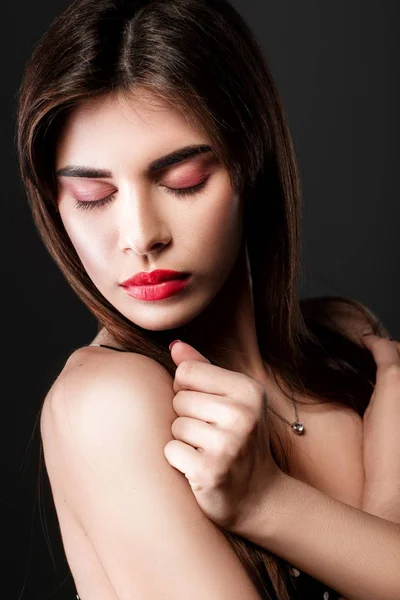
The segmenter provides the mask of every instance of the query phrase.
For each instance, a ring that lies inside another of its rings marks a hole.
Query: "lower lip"
[[[123,286],[127,293],[134,298],[145,301],[152,301],[161,300],[171,296],[179,292],[188,284],[190,275],[180,279],[172,279],[156,285],[127,286]]]

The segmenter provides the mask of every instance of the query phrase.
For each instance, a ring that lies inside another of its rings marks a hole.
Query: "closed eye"
[[[179,196],[184,195],[188,195],[196,193],[198,191],[204,187],[208,177],[204,179],[200,182],[200,183],[190,187],[182,188],[170,188],[166,186],[163,186],[167,193],[171,193]]]
[[[167,186],[161,186],[166,190],[168,194],[173,194],[177,196],[191,195],[196,193],[205,186],[208,179],[208,176],[199,183],[193,186],[188,187],[184,188],[171,188]],[[113,200],[115,195],[115,192],[102,199],[95,201],[81,201],[76,199],[76,204],[77,208],[85,210],[91,210],[99,208],[107,204]]]

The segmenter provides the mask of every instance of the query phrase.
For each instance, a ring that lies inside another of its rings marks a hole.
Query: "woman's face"
[[[198,153],[168,165],[151,165],[165,156],[190,146],[211,145],[209,140],[190,126],[184,116],[170,104],[147,94],[137,94],[128,98],[114,95],[82,104],[69,116],[57,146],[56,155],[56,170],[64,169],[58,176],[58,199],[61,219],[83,266],[96,287],[115,308],[133,323],[150,330],[161,330],[179,327],[189,322],[208,306],[229,276],[238,255],[242,236],[242,208],[240,199],[232,187],[227,169],[215,157],[213,151]],[[142,271],[149,272],[156,269],[168,269],[191,274],[182,290],[161,299],[147,299],[131,296],[121,282]],[[179,190],[198,186],[193,193],[179,194]]]

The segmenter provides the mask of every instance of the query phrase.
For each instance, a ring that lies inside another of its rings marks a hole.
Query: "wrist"
[[[285,504],[285,499],[288,493],[288,487],[292,478],[279,469],[268,487],[266,492],[245,516],[235,526],[231,531],[249,540],[256,541],[258,533],[262,530],[263,543],[269,536],[273,537],[278,527],[279,515]]]

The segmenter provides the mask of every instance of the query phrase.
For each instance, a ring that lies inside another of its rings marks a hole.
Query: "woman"
[[[21,172],[36,225],[45,245],[74,290],[99,322],[98,334],[91,344],[72,353],[44,401],[41,424],[44,453],[67,558],[81,599],[174,598],[252,599],[257,598],[393,598],[399,582],[393,556],[400,546],[397,515],[389,502],[395,497],[393,476],[399,455],[395,435],[386,430],[383,444],[372,426],[383,403],[377,400],[368,415],[371,426],[365,456],[362,427],[375,381],[376,361],[397,370],[400,363],[394,343],[374,336],[361,340],[362,331],[388,336],[372,314],[359,303],[341,298],[299,300],[295,288],[299,265],[300,193],[292,144],[278,94],[260,50],[243,20],[225,0],[123,1],[87,0],[73,2],[43,36],[27,65],[19,96],[18,149]],[[355,548],[354,535],[360,547],[357,561],[347,560]],[[386,405],[395,396],[385,388]],[[395,425],[395,407],[387,427]],[[372,534],[375,547],[367,547]]]

